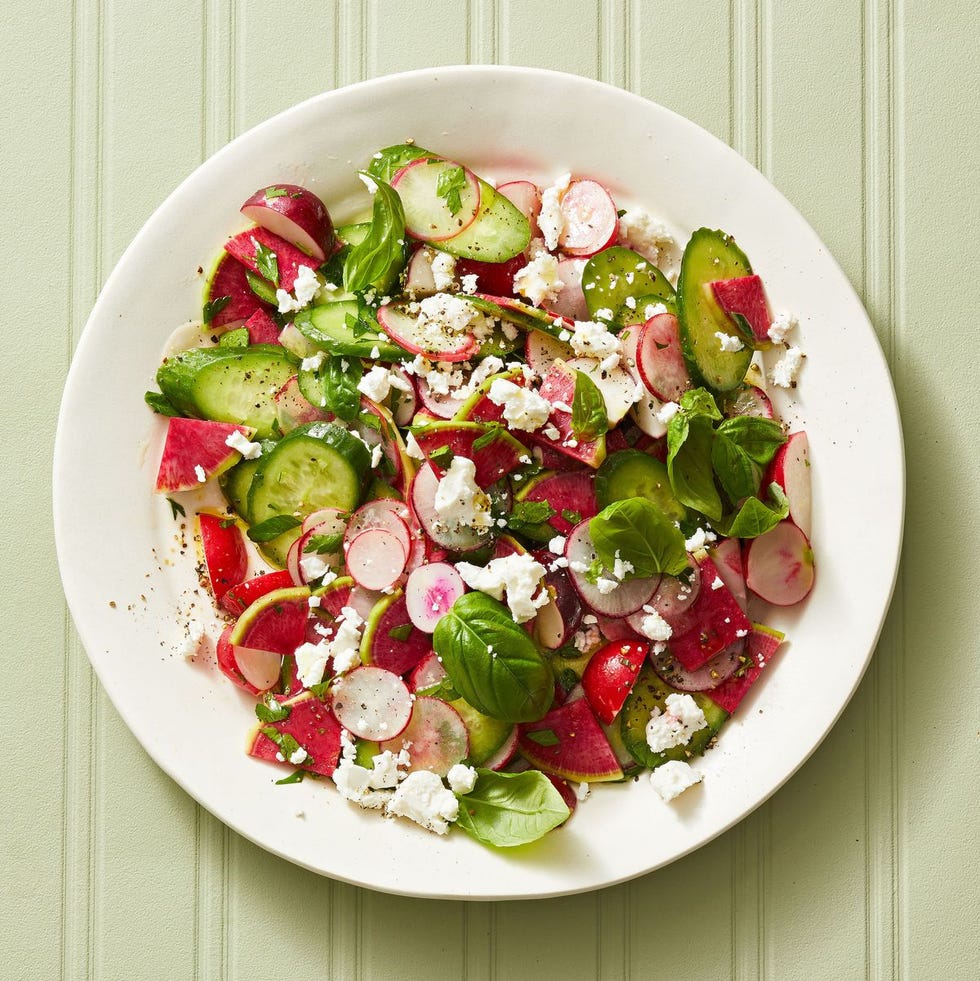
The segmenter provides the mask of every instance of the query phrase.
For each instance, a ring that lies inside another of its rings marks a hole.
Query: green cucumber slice
[[[714,281],[750,276],[752,271],[749,261],[732,237],[721,231],[702,228],[694,232],[684,251],[678,283],[678,316],[683,353],[693,377],[718,393],[729,391],[741,385],[751,361],[753,350],[748,344],[741,351],[729,352],[721,350],[716,332],[732,333],[733,322],[717,303],[709,284]]]
[[[672,520],[681,521],[687,517],[687,509],[674,496],[669,479],[666,465],[654,457],[639,450],[625,449],[610,455],[601,465],[595,476],[595,491],[597,503],[601,509],[616,501],[637,497],[648,499]]]
[[[490,184],[480,179],[481,204],[479,212],[475,220],[459,234],[446,240],[430,243],[432,247],[460,258],[485,262],[502,263],[525,251],[530,243],[530,225],[525,215],[503,195],[499,194]]]
[[[582,286],[590,316],[594,318],[599,310],[612,310],[613,322],[620,327],[643,320],[641,301],[663,303],[673,312],[676,291],[660,270],[636,252],[621,246],[612,246],[591,257],[582,271]],[[627,306],[626,301],[631,296],[636,302],[636,306]]]
[[[274,396],[296,370],[297,362],[285,349],[277,345],[254,345],[247,348],[221,347],[192,349],[170,357],[158,368],[157,381],[162,392],[176,409],[185,415],[254,427],[258,439],[272,436],[276,418]]]
[[[344,225],[337,228],[336,233],[337,237],[346,245],[354,246],[359,244],[366,238],[371,226],[371,221],[367,221]]]
[[[301,519],[318,509],[330,507],[346,511],[352,511],[360,501],[363,480],[370,464],[370,454],[363,442],[346,430],[330,423],[314,422],[297,428],[282,439],[269,454],[263,457],[251,483],[248,495],[248,515],[250,524],[257,524],[277,515],[291,515]]]
[[[242,460],[219,477],[219,484],[223,493],[229,504],[236,513],[247,520],[248,513],[247,508],[248,493],[254,474],[261,462],[261,458],[253,460]]]
[[[469,739],[468,761],[475,766],[482,766],[501,749],[512,733],[513,725],[485,715],[474,708],[463,698],[448,702],[460,715],[466,727]]]
[[[694,734],[689,743],[658,753],[651,751],[646,739],[646,726],[655,707],[664,712],[668,695],[676,693],[683,694],[663,681],[649,665],[644,665],[624,706],[620,716],[620,726],[623,744],[632,757],[642,766],[655,768],[670,760],[685,760],[692,754],[701,755],[729,716],[727,712],[702,693],[698,692],[689,693],[704,713],[708,726]]]
[[[299,312],[292,322],[296,329],[308,340],[318,348],[331,354],[370,358],[377,348],[377,359],[388,361],[410,359],[415,357],[393,343],[380,329],[371,329],[370,324],[375,320],[369,309],[355,300],[342,300],[318,305]]]

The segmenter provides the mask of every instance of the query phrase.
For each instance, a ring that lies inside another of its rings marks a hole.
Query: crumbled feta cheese
[[[798,321],[796,317],[785,311],[777,313],[768,330],[768,336],[775,343],[779,344],[784,343],[786,336],[794,330],[798,325]]]
[[[488,336],[492,331],[494,323],[467,300],[448,293],[439,292],[423,299],[416,304],[412,304],[409,309],[418,308],[417,324],[420,346],[429,351],[441,351],[456,348],[461,335],[472,333],[479,339]]]
[[[328,659],[332,659],[332,666],[335,675],[342,675],[360,663],[360,650],[361,632],[364,622],[360,615],[352,607],[343,607],[335,623],[335,631],[332,639],[314,644],[307,642],[299,646],[294,653],[296,662],[297,676],[303,685],[308,688],[322,681]]]
[[[322,286],[313,268],[303,265],[299,265],[293,288],[294,292],[293,296],[284,289],[277,289],[276,296],[279,313],[297,312],[310,304]]]
[[[707,722],[701,709],[690,695],[673,693],[667,696],[665,714],[657,706],[652,710],[650,719],[646,727],[646,741],[652,752],[659,753],[674,747],[688,744],[695,733],[707,727]]]
[[[201,653],[206,639],[206,632],[204,622],[195,618],[191,618],[182,626],[179,642],[177,646],[177,654],[191,661]]]
[[[653,770],[650,776],[651,784],[658,795],[665,802],[670,802],[686,790],[702,781],[702,775],[696,772],[688,763],[678,760],[670,760]]]
[[[303,747],[300,746],[291,753],[288,759],[288,762],[294,765],[300,765],[307,759],[309,754],[307,752]]]
[[[716,536],[712,531],[701,528],[697,528],[690,538],[685,540],[685,549],[689,552],[693,552],[705,548],[708,543],[716,540]]]
[[[575,797],[580,802],[584,802],[590,794],[590,787],[588,782],[583,781],[577,784],[573,785]]]
[[[500,372],[504,366],[503,360],[495,355],[489,355],[478,363],[464,384],[452,390],[449,394],[452,399],[465,400],[475,393],[489,377]]]
[[[315,644],[308,642],[301,644],[294,652],[297,676],[303,685],[308,688],[322,681],[329,655],[328,646],[324,641]]]
[[[393,795],[391,790],[371,790],[370,783],[373,771],[354,763],[345,756],[335,770],[332,777],[339,792],[344,798],[364,808],[383,810]]]
[[[402,770],[411,764],[410,756],[407,750],[403,748],[397,755],[387,749],[373,757],[372,766],[368,780],[368,785],[373,789],[378,790],[395,788],[406,775]]]
[[[478,278],[477,274],[468,274],[461,277],[461,291],[466,294],[475,294],[478,290]]]
[[[454,456],[448,470],[438,484],[434,500],[434,508],[439,518],[447,528],[467,527],[477,530],[484,530],[493,526],[493,520],[490,510],[490,499],[475,482],[475,463],[465,456]]]
[[[413,433],[408,432],[405,442],[406,449],[406,453],[410,458],[421,461],[426,459],[424,454],[419,446]]]
[[[663,404],[661,408],[656,413],[656,417],[662,424],[667,425],[680,409],[679,403],[670,401]]]
[[[444,786],[439,776],[427,769],[410,772],[394,792],[387,804],[387,813],[405,817],[438,834],[447,834],[449,823],[457,820],[459,803],[454,793]]]
[[[564,284],[559,274],[559,264],[557,258],[544,251],[517,272],[513,280],[514,291],[528,298],[536,306],[543,306],[556,299],[563,288]]]
[[[643,635],[652,640],[662,642],[669,640],[672,635],[672,628],[653,607],[646,605],[642,608],[646,616],[641,620],[640,631]]]
[[[368,191],[369,194],[374,195],[378,189],[378,185],[369,175],[359,172],[358,176]]]
[[[718,340],[722,352],[733,353],[740,351],[744,348],[744,344],[736,335],[730,335],[720,331],[716,331],[714,335]]]
[[[204,469],[201,465],[195,465],[194,472],[198,482],[202,483],[206,482],[207,477],[206,473]]]
[[[455,276],[456,258],[448,253],[437,252],[431,260],[431,266],[434,284],[437,291],[449,290],[454,286]]]
[[[371,468],[374,469],[378,468],[382,461],[384,454],[383,446],[380,442],[371,449]]]
[[[674,245],[674,240],[662,222],[655,219],[644,210],[639,208],[630,208],[621,216],[619,224],[620,241],[651,261],[658,266]]]
[[[570,336],[569,341],[573,350],[576,355],[592,357],[602,359],[614,354],[618,356],[621,352],[621,343],[618,337],[610,332],[605,324],[593,321],[577,321],[574,326],[574,330]]]
[[[382,365],[375,365],[361,378],[357,385],[357,389],[368,398],[379,403],[383,402],[388,396],[392,386],[390,369]]]
[[[784,388],[796,388],[796,380],[805,357],[800,348],[794,346],[789,348],[784,355],[773,367],[770,372],[770,379],[774,385]]]
[[[458,763],[451,767],[447,775],[447,779],[450,788],[456,795],[463,795],[472,791],[477,781],[477,773],[474,767]]]
[[[631,573],[634,571],[635,567],[627,560],[621,558],[619,550],[615,551],[614,558],[613,575],[617,580],[622,581]]]
[[[553,425],[548,425],[543,430],[543,435],[549,439],[557,442],[560,438],[561,435],[559,430]]]
[[[589,624],[575,633],[572,639],[573,645],[578,652],[584,653],[593,649],[601,643],[602,636],[597,626]]]
[[[618,587],[619,583],[614,579],[603,577],[597,579],[595,584],[596,588],[601,595],[607,595],[613,592]]]
[[[511,428],[529,432],[536,431],[547,422],[551,411],[551,404],[539,394],[505,379],[497,379],[491,384],[488,394],[489,400],[496,405],[503,407],[503,418],[509,423]]]
[[[565,218],[561,208],[561,201],[570,184],[571,174],[564,174],[554,184],[543,191],[541,198],[541,206],[537,221],[538,227],[542,234],[545,246],[552,252],[556,249],[565,227]]]
[[[456,568],[465,583],[473,589],[482,591],[498,600],[503,600],[506,593],[506,602],[517,622],[522,623],[534,617],[537,610],[548,603],[550,598],[548,590],[540,588],[546,569],[528,553],[515,553],[503,557],[492,559],[484,568],[465,562],[456,563]]]
[[[724,583],[720,576],[716,575],[715,579],[711,582],[711,590],[717,590],[723,588]]]
[[[556,555],[563,555],[566,544],[566,537],[561,535],[555,535],[549,542],[548,547],[551,552]]]
[[[668,312],[666,306],[660,302],[655,304],[649,304],[645,307],[644,316],[647,321],[660,314]]]
[[[322,597],[313,593],[308,599],[308,607],[311,609],[319,608],[321,605]]]
[[[302,359],[301,364],[301,370],[306,371],[317,371],[323,363],[326,357],[325,352],[319,351],[313,355]]]
[[[464,374],[460,364],[448,362],[430,362],[419,354],[413,362],[403,365],[404,369],[414,373],[419,379],[424,380],[431,394],[438,397],[444,397],[451,396],[453,391],[464,384]]]
[[[236,429],[227,438],[225,442],[230,448],[239,452],[243,459],[250,460],[258,459],[261,455],[262,450],[260,444],[255,442],[251,442],[241,431]]]
[[[308,582],[313,580],[320,579],[324,574],[330,570],[330,565],[321,555],[314,553],[301,556],[299,562],[299,566],[304,578]]]

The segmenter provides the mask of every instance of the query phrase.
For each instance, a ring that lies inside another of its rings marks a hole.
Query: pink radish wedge
[[[427,462],[421,465],[412,482],[410,494],[411,505],[416,518],[421,525],[426,535],[437,545],[452,551],[470,551],[478,548],[487,541],[488,533],[478,531],[465,526],[448,528],[442,520],[435,508],[435,499],[438,488],[439,479],[432,465]]]
[[[207,326],[217,333],[222,333],[242,325],[258,310],[272,309],[262,302],[251,289],[244,266],[227,252],[223,252],[217,261],[209,277],[205,290],[205,302],[214,312]]]
[[[403,749],[408,749],[411,757],[410,771],[429,770],[443,777],[447,775],[451,767],[465,759],[469,751],[468,732],[462,718],[453,707],[440,699],[423,696],[416,696],[411,718],[408,724],[396,738],[382,742],[380,748],[397,754]]]
[[[235,522],[229,524],[224,516],[199,511],[196,517],[209,581],[214,598],[219,603],[227,591],[244,580],[248,568],[248,555],[240,528]]]
[[[618,641],[610,643],[596,652],[589,661],[582,676],[581,686],[589,704],[599,721],[607,725],[611,724],[621,710],[634,685],[649,652],[649,642]]]
[[[520,727],[515,725],[504,742],[482,765],[487,769],[498,771],[504,768],[514,757],[518,747],[520,732]]]
[[[439,563],[422,564],[410,574],[405,587],[407,611],[411,621],[417,629],[432,635],[438,622],[454,603],[465,591],[465,584],[456,569],[448,563]]]
[[[390,185],[398,193],[404,209],[406,232],[414,238],[434,242],[443,241],[461,233],[472,224],[480,210],[481,192],[479,179],[471,171],[451,161],[424,157],[411,162],[396,173]],[[462,175],[454,208],[440,192],[440,182],[444,176],[450,176],[461,171]]]
[[[221,633],[216,644],[216,660],[220,671],[238,687],[252,695],[258,695],[260,691],[243,677],[234,656],[234,648],[230,641],[230,636],[235,624],[228,624]]]
[[[301,186],[290,184],[280,184],[258,190],[241,207],[241,213],[248,219],[294,245],[317,260],[317,264],[324,262],[332,251],[335,243],[334,228],[329,212],[319,197]]]
[[[747,639],[745,654],[745,670],[736,672],[731,675],[717,687],[711,690],[706,690],[705,694],[730,714],[734,712],[758,678],[762,671],[771,660],[784,640],[784,635],[778,631],[759,624],[753,624],[753,628]]]
[[[671,313],[661,313],[646,322],[640,332],[637,343],[637,367],[644,384],[652,394],[665,401],[676,401],[692,385],[681,349],[678,320]]]
[[[723,540],[711,549],[709,553],[714,561],[718,575],[733,594],[740,607],[745,611],[747,604],[747,597],[745,579],[745,573],[740,541],[736,539],[729,538]]]
[[[416,411],[418,399],[414,380],[399,366],[393,366],[390,370],[392,374],[397,376],[405,385],[404,389],[392,387],[390,396],[391,412],[395,425],[401,427],[409,426]]]
[[[728,417],[745,416],[764,418],[774,418],[775,413],[770,399],[762,389],[750,385],[740,391],[731,399],[726,402],[725,413]]]
[[[323,412],[307,400],[300,392],[297,375],[292,375],[274,396],[276,420],[283,434],[287,433],[300,426],[312,422],[330,419],[330,414]]]
[[[789,521],[783,521],[770,531],[750,541],[746,561],[746,581],[749,589],[764,600],[778,606],[790,606],[799,602],[808,595],[814,584],[814,556],[808,540],[800,528]]]
[[[547,574],[544,581],[550,596],[549,602],[539,610],[534,621],[534,637],[546,650],[556,650],[569,642],[581,623],[583,610],[579,596],[563,573],[557,571]],[[549,555],[543,564],[547,563]]]
[[[377,312],[377,318],[380,325],[385,332],[394,342],[413,354],[421,354],[431,360],[453,362],[465,361],[478,352],[479,345],[472,333],[450,334],[446,333],[441,337],[438,349],[433,343],[426,330],[419,325],[419,317],[408,312],[403,304],[390,303],[380,307]]]
[[[280,328],[265,309],[258,309],[245,321],[244,326],[248,332],[249,344],[280,344],[279,338]]]
[[[405,292],[415,296],[428,296],[437,292],[432,266],[432,260],[436,252],[424,246],[419,246],[413,254],[406,268]]]
[[[559,238],[559,244],[567,255],[587,257],[595,254],[613,243],[618,236],[619,220],[615,204],[608,192],[601,184],[592,180],[580,180],[572,182],[562,199],[560,207],[564,218],[564,228]]]
[[[771,324],[771,316],[763,285],[759,276],[751,275],[745,277],[713,282],[709,284],[719,305],[737,324],[741,333],[746,333],[748,338],[767,347],[772,343],[768,334]]]
[[[379,741],[393,738],[403,731],[411,719],[413,703],[412,697],[405,683],[395,673],[373,666],[362,666],[356,668],[336,682],[331,690],[331,705],[333,713],[342,726],[358,738]]]
[[[318,698],[310,694],[303,694],[284,703],[291,709],[287,718],[270,724],[276,731],[284,735],[290,735],[308,755],[298,766],[302,769],[329,777],[333,773],[338,763],[341,747],[341,728],[324,703]],[[279,746],[262,731],[270,723],[260,723],[254,727],[247,751],[250,756],[272,762],[284,763]]]
[[[227,439],[236,432],[249,439],[255,431],[249,427],[207,420],[172,417],[167,420],[167,431],[156,481],[156,492],[170,493],[198,488],[209,479],[220,474],[239,461],[240,453],[228,446]]]
[[[257,256],[261,248],[275,256],[279,280],[273,286],[280,287],[288,292],[292,292],[301,266],[313,267],[317,265],[316,261],[286,240],[261,227],[257,227],[243,231],[236,235],[225,244],[225,249],[249,270],[264,278],[263,270],[268,268],[263,262],[261,269]]]
[[[346,551],[346,564],[348,573],[358,585],[370,590],[380,591],[391,587],[403,573],[408,557],[408,551],[401,539],[391,532],[381,528],[374,528],[362,532],[353,539]]]
[[[798,432],[790,435],[787,441],[776,453],[769,467],[762,487],[767,487],[769,483],[775,482],[782,488],[789,501],[789,515],[791,519],[807,538],[811,538],[812,526],[811,484],[808,437],[805,432]]]
[[[688,626],[684,619],[697,600],[701,589],[701,573],[697,564],[689,555],[689,564],[691,571],[682,577],[663,575],[657,589],[650,601],[649,605],[678,633],[684,632]],[[638,616],[634,624],[631,620],[631,625],[638,629],[642,617]]]

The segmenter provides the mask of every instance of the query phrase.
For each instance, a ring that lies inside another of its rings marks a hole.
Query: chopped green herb
[[[583,519],[580,511],[568,509],[562,509],[561,514],[563,519],[573,525],[579,524]]]
[[[559,744],[560,740],[553,730],[549,729],[542,729],[525,733],[526,737],[531,741],[543,746],[554,746]]]
[[[300,770],[296,770],[290,775],[274,782],[277,785],[285,785],[301,783],[304,779],[306,775],[306,771]]]
[[[270,696],[266,700],[255,705],[255,713],[258,720],[264,723],[272,723],[284,720],[288,718],[290,714],[290,710],[289,706],[280,704],[275,698]]]
[[[330,688],[331,681],[329,679],[310,686],[308,690],[316,697],[322,701],[325,700]]]
[[[265,190],[265,199],[270,200],[287,195],[287,189],[280,187],[270,187]]]
[[[429,455],[431,461],[444,469],[448,469],[450,466],[454,457],[454,454],[450,446],[444,445],[432,451]]]
[[[276,253],[260,242],[253,239],[255,246],[254,258],[259,274],[275,286],[279,287],[279,274],[278,261]]]
[[[271,541],[280,535],[302,524],[299,519],[291,515],[276,515],[251,527],[248,532],[248,536],[253,542],[262,543]]]
[[[456,215],[462,208],[461,196],[460,192],[467,186],[467,178],[463,166],[456,165],[443,171],[438,177],[436,191],[437,195],[445,201],[452,215]]]
[[[149,407],[156,413],[168,417],[176,417],[180,415],[167,398],[159,392],[147,391],[144,396],[144,400]]]
[[[173,518],[175,519],[179,516],[184,517],[186,516],[186,512],[183,506],[169,497],[166,498],[171,508]]]
[[[303,550],[304,554],[331,554],[339,552],[344,536],[342,532],[311,536],[304,546]]]
[[[511,531],[521,534],[526,533],[532,529],[537,530],[539,526],[546,523],[557,513],[547,501],[520,501],[515,504],[507,518],[507,524]]]
[[[246,278],[249,286],[254,295],[264,302],[274,306],[278,303],[275,289],[265,280],[260,276],[250,270],[246,271]]]
[[[490,425],[486,432],[485,432],[475,439],[472,445],[472,450],[476,452],[485,448],[493,443],[503,432],[503,428],[497,423]]]
[[[410,623],[406,623],[392,628],[388,631],[388,635],[391,639],[402,642],[406,642],[411,634],[414,626]]]
[[[591,441],[608,431],[608,418],[606,404],[601,392],[593,380],[581,371],[577,371],[572,406],[572,431],[576,438]]]
[[[222,335],[219,341],[219,347],[227,348],[248,347],[250,340],[248,330],[243,326]]]
[[[215,316],[228,306],[231,301],[231,296],[227,295],[212,299],[205,304],[203,310],[203,320],[205,324],[210,324],[213,320]]]

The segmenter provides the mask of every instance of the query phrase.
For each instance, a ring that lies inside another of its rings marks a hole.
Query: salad
[[[363,221],[335,227],[325,203],[305,187],[282,183],[258,190],[240,209],[253,224],[227,241],[207,279],[202,320],[177,329],[146,401],[167,423],[156,486],[178,516],[187,512],[177,495],[217,484],[226,506],[195,508],[203,577],[226,624],[215,644],[218,669],[256,702],[246,752],[287,770],[277,784],[327,777],[346,800],[445,834],[453,825],[492,847],[524,844],[563,824],[593,785],[648,776],[665,802],[702,780],[696,766],[769,662],[784,636],[752,618],[760,602],[789,606],[804,600],[814,581],[807,437],[776,419],[767,386],[795,386],[804,355],[787,341],[794,318],[772,315],[761,279],[730,235],[706,228],[695,230],[681,252],[665,229],[642,209],[620,210],[602,183],[566,175],[547,188],[522,179],[495,185],[460,163],[407,142],[378,151],[361,174],[370,208]],[[185,654],[198,654],[202,630],[187,625]]]

